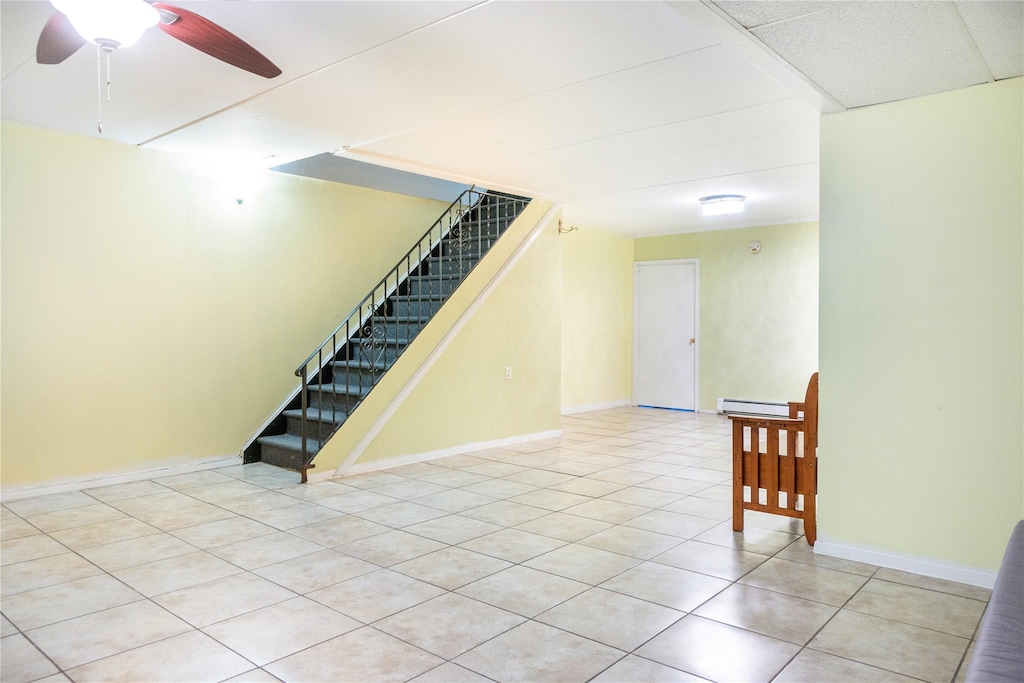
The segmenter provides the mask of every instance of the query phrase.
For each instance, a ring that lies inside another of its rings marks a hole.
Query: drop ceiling
[[[1024,1],[866,1],[572,2],[353,2],[268,0],[261,2],[182,2],[180,6],[206,16],[248,41],[280,66],[284,74],[270,81],[220,63],[154,30],[112,58],[113,101],[103,104],[104,139],[175,152],[261,163],[272,157],[283,163],[316,157],[314,176],[332,173],[325,152],[339,151],[346,159],[564,201],[566,223],[638,236],[815,220],[818,213],[818,116],[1022,75],[1024,68]],[[88,45],[59,66],[40,66],[34,62],[35,41],[52,10],[48,2],[0,1],[0,112],[5,120],[96,137],[96,55]],[[697,197],[722,193],[747,195],[745,212],[729,216],[701,217]]]

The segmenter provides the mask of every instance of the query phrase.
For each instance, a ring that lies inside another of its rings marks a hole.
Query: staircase
[[[300,379],[299,389],[283,411],[276,416],[244,452],[244,463],[260,461],[301,472],[303,481],[315,455],[360,404],[418,334],[528,204],[528,198],[471,188],[462,194],[335,330],[294,372]]]

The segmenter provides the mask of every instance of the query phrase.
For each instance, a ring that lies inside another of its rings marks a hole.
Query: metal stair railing
[[[339,416],[347,418],[369,392],[436,311],[431,307],[424,316],[424,304],[439,298],[438,307],[448,298],[502,233],[497,222],[505,218],[510,224],[525,207],[530,199],[471,188],[461,194],[414,245],[320,345],[294,371],[300,379],[302,464],[300,472],[304,483],[317,451],[340,427]],[[416,315],[397,316],[397,309],[389,316],[389,300],[413,274],[422,269],[427,258],[439,258],[438,275],[441,294],[424,294],[422,286],[409,298]],[[310,394],[316,394],[317,412],[315,435],[316,450],[310,449]],[[339,398],[338,356],[344,351],[347,363],[343,375],[344,399]],[[449,293],[444,294],[444,277],[458,280]],[[496,234],[484,234],[484,228],[494,224]],[[392,342],[396,349],[392,358],[387,352]]]

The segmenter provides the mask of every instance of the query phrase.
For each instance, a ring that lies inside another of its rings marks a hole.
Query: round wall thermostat
[[[750,242],[748,248],[751,254],[756,254],[760,252],[761,248],[761,243],[757,240]]]

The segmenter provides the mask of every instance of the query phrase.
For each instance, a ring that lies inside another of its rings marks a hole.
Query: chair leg
[[[809,545],[813,546],[816,541],[816,494],[804,495],[804,526],[806,539]]]

